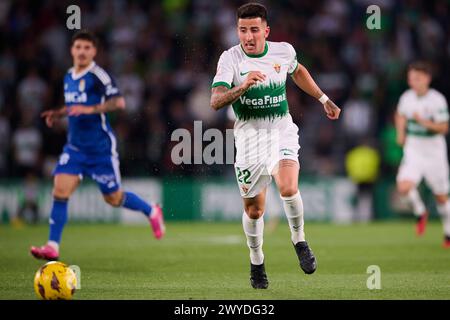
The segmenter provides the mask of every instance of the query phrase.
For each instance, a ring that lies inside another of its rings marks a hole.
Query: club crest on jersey
[[[78,88],[80,92],[83,92],[85,89],[85,80],[83,79],[81,79],[79,83],[79,88]]]
[[[281,67],[281,65],[277,63],[275,63],[273,67],[274,67],[275,71],[278,73],[280,73]]]

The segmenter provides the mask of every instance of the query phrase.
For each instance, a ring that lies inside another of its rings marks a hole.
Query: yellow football
[[[42,266],[35,274],[34,283],[35,294],[41,299],[46,300],[71,300],[76,290],[77,281],[76,274],[69,266],[61,262],[55,261],[51,261]]]

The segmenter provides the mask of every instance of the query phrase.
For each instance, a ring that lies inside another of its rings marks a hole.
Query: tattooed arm
[[[219,86],[212,88],[210,105],[214,110],[218,110],[225,106],[232,104],[234,102],[242,95],[247,91],[249,87],[255,84],[259,81],[265,81],[265,75],[258,71],[251,71],[248,75],[245,81],[240,85],[236,87],[229,89],[224,86]]]

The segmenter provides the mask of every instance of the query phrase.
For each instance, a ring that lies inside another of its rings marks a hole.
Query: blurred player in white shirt
[[[449,186],[449,169],[445,136],[448,131],[448,122],[449,118],[447,102],[443,94],[434,89],[430,88],[431,78],[431,68],[426,62],[415,62],[408,67],[408,84],[410,89],[403,93],[398,103],[396,119],[397,141],[403,147],[404,153],[397,176],[397,188],[400,193],[408,197],[412,204],[414,213],[417,217],[416,232],[418,236],[423,235],[427,222],[428,212],[421,198],[417,188],[423,178],[435,196],[438,211],[442,218],[444,233],[443,247],[450,248],[450,202],[448,198]]]

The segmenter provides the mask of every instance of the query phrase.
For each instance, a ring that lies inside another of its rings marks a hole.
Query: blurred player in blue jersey
[[[165,229],[162,210],[157,204],[149,204],[132,192],[123,191],[121,186],[118,155],[116,149],[116,140],[105,113],[125,109],[125,101],[111,76],[93,61],[97,51],[97,41],[94,35],[86,31],[80,31],[72,37],[71,53],[73,60],[73,66],[64,77],[64,86],[65,106],[59,109],[45,111],[42,115],[45,119],[47,126],[52,127],[56,119],[68,116],[68,140],[64,148],[54,172],[53,204],[50,216],[50,230],[48,243],[41,247],[31,247],[31,254],[37,259],[55,260],[59,259],[59,246],[63,229],[68,217],[67,211],[69,198],[76,189],[81,179],[85,175],[89,176],[96,181],[107,203],[116,207],[122,207],[141,212],[148,217],[155,236],[158,240],[164,235]]]

